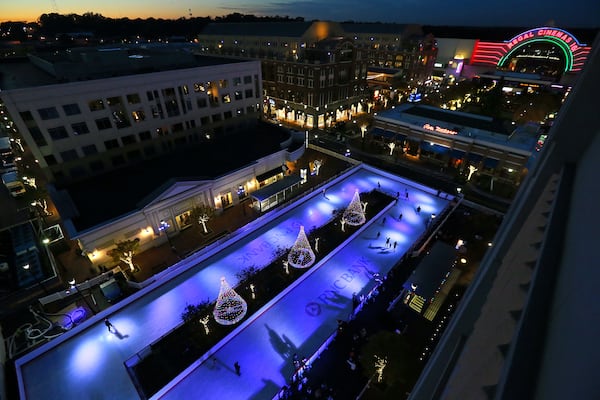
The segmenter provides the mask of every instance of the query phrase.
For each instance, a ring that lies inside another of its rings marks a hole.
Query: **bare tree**
[[[121,241],[116,243],[116,247],[108,251],[107,254],[109,256],[116,262],[120,261],[124,262],[129,266],[131,271],[134,271],[135,267],[133,263],[133,257],[135,253],[139,247],[139,238],[135,238],[137,239],[131,240]]]
[[[199,204],[201,205],[194,206],[191,211],[191,215],[193,219],[197,221],[199,225],[201,225],[205,234],[209,233],[208,231],[206,223],[213,217],[215,212],[213,208],[209,206],[204,204]]]

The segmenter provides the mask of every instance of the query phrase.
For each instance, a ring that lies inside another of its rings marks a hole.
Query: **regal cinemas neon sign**
[[[508,49],[511,49],[522,42],[530,39],[546,37],[547,38],[549,37],[558,39],[564,42],[569,48],[573,52],[579,49],[580,45],[576,39],[572,35],[565,31],[560,29],[544,28],[537,28],[522,33],[507,42]]]
[[[452,130],[438,126],[434,126],[427,123],[423,125],[423,128],[432,131],[445,134],[453,135],[457,135],[459,133],[456,131]]]

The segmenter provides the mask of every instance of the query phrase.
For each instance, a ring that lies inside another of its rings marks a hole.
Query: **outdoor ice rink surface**
[[[436,191],[362,164],[327,185],[326,197],[319,191],[311,193],[262,220],[256,221],[245,228],[248,234],[236,236],[234,243],[224,243],[221,249],[182,261],[171,274],[86,322],[79,327],[22,357],[16,363],[20,394],[22,399],[135,399],[139,396],[124,366],[124,361],[181,323],[181,315],[186,305],[217,299],[222,275],[234,287],[237,283],[236,273],[250,266],[263,267],[271,261],[278,247],[289,248],[295,241],[300,225],[307,230],[323,225],[331,219],[334,210],[347,207],[355,191],[366,192],[381,186],[381,190],[394,195],[399,192],[401,198],[376,219],[369,220],[346,245],[321,262],[312,266],[308,274],[253,317],[246,317],[237,333],[212,356],[218,360],[215,366],[211,360],[193,366],[154,397],[164,399],[271,399],[289,379],[293,372],[292,355],[296,353],[301,356],[311,356],[336,328],[338,319],[346,320],[350,314],[353,294],[367,294],[375,284],[373,273],[385,275],[426,230],[426,222],[433,213],[439,215],[447,207],[453,196],[436,196]],[[109,333],[102,321],[107,316],[120,334]],[[384,246],[387,237],[398,244],[396,250]],[[236,375],[233,365],[237,360],[241,367],[241,376]],[[409,194],[408,200],[404,199],[405,188]]]

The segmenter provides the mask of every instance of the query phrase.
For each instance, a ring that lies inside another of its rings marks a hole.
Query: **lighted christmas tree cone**
[[[219,295],[214,309],[213,314],[216,322],[222,325],[232,325],[243,319],[247,311],[247,303],[240,295],[235,292],[227,282],[224,277],[222,277]]]
[[[356,190],[351,202],[344,212],[343,217],[348,225],[357,226],[364,224],[366,221],[366,219],[362,203],[361,203],[358,190]]]
[[[292,248],[288,254],[288,261],[290,265],[296,268],[307,268],[313,265],[315,261],[315,255],[312,249],[304,231],[304,227],[301,225],[298,236]]]

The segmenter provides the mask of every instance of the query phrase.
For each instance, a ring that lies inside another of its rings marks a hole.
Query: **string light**
[[[219,295],[213,312],[214,317],[216,322],[222,325],[232,325],[243,319],[247,311],[247,304],[245,300],[228,284],[224,277],[222,277]]]
[[[366,204],[363,209],[363,204],[361,203],[358,190],[356,190],[352,200],[349,205],[346,209],[343,214],[343,219],[345,219],[347,224],[354,226],[358,226],[364,224],[366,221],[364,210],[366,210]]]
[[[288,254],[288,261],[291,266],[298,268],[307,268],[313,265],[315,261],[315,255],[312,249],[304,231],[304,227],[300,225],[300,230],[297,238],[292,248]]]

